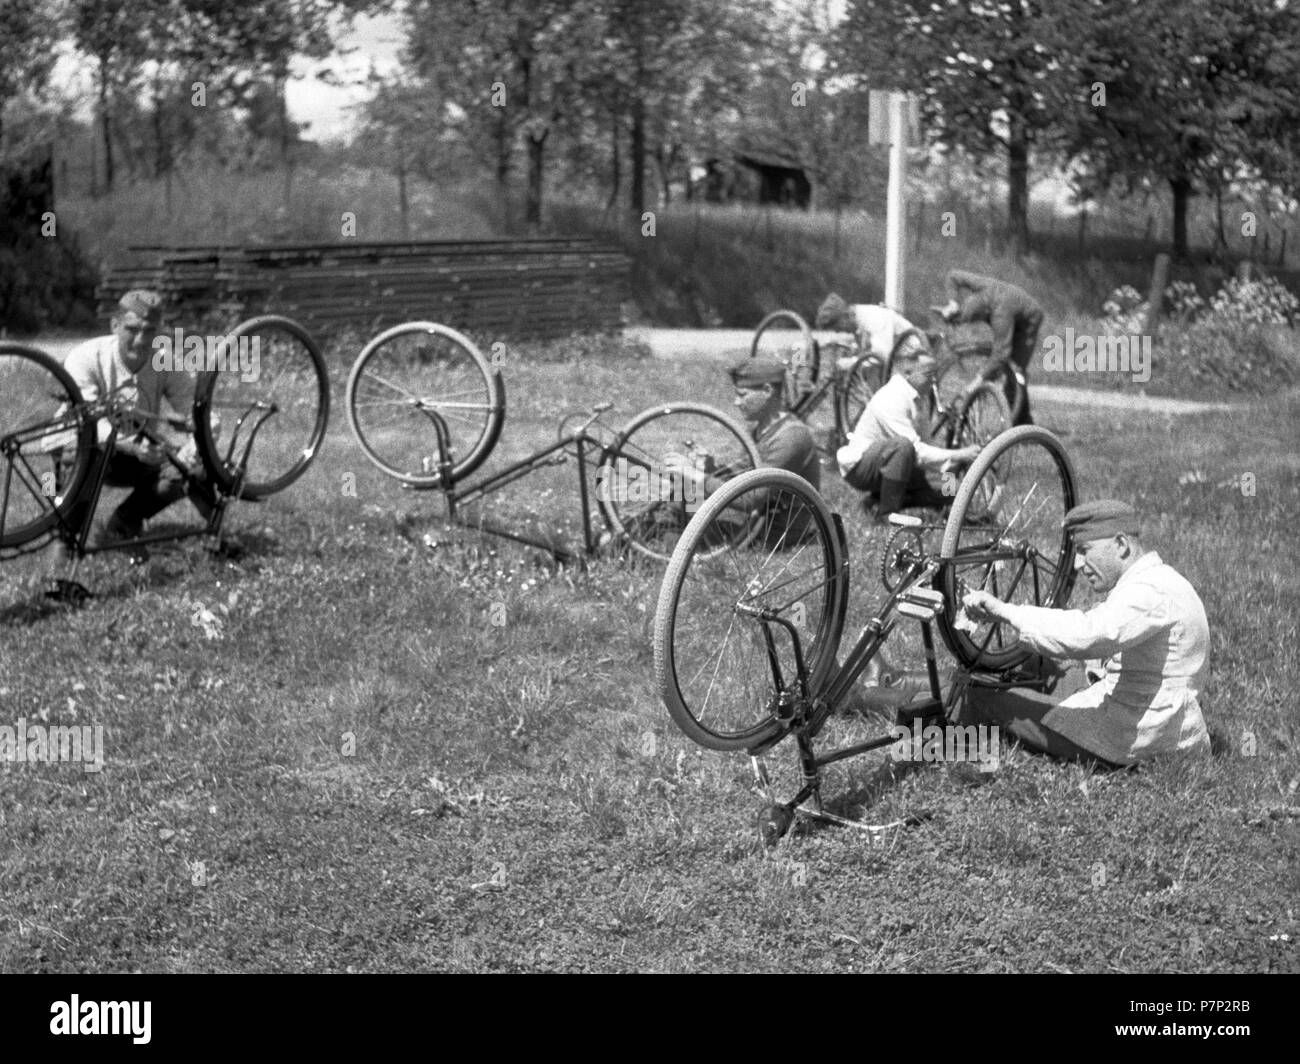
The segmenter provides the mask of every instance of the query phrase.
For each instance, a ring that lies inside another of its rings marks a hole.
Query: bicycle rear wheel
[[[775,738],[789,726],[789,715],[779,711],[781,701],[799,694],[795,643],[783,621],[796,631],[808,680],[807,696],[817,697],[834,667],[847,601],[848,570],[841,529],[823,500],[807,481],[783,469],[760,469],[740,476],[712,495],[691,521],[673,553],[659,593],[654,626],[655,675],[659,693],[672,718],[688,737],[706,748],[723,751],[745,750]],[[713,549],[720,541],[731,545],[723,554]]]
[[[72,378],[58,361],[41,350],[13,343],[0,343],[0,548],[19,547],[48,533],[72,508],[89,472],[96,439],[96,425],[81,411],[82,397]]]
[[[196,383],[194,413],[196,442],[202,465],[219,489],[242,499],[260,499],[287,487],[301,477],[313,461],[325,435],[330,405],[329,383],[323,356],[311,335],[300,324],[278,315],[256,317],[238,325],[224,340],[217,353],[217,364],[202,371]]]
[[[731,477],[758,467],[760,459],[754,442],[741,423],[715,407],[696,403],[674,403],[647,409],[634,417],[601,454],[596,483],[596,501],[611,529],[639,553],[665,562],[671,556],[689,521],[704,502],[702,495],[679,476],[669,474],[663,465],[670,454],[684,457],[693,467],[716,476]],[[717,551],[728,549],[722,541],[714,546]]]
[[[788,365],[785,393],[787,405],[794,409],[802,397],[813,389],[820,377],[820,355],[819,348],[805,319],[793,311],[781,309],[770,313],[762,319],[756,329],[750,348],[750,358],[763,357],[773,359]]]
[[[347,381],[346,400],[350,428],[365,454],[379,469],[403,483],[419,487],[443,487],[441,466],[445,456],[450,462],[450,478],[453,483],[472,473],[488,456],[498,440],[505,416],[505,395],[501,376],[469,338],[446,326],[430,322],[414,322],[393,327],[372,339],[357,358]],[[450,455],[442,455],[435,417],[445,426]]]
[[[961,596],[967,590],[987,590],[1005,602],[1064,608],[1074,585],[1074,548],[1063,528],[1064,514],[1076,504],[1076,479],[1070,458],[1055,435],[1037,426],[1021,426],[1004,432],[985,447],[962,479],[942,537],[939,583],[947,604],[938,621],[942,638],[962,666],[995,671],[1010,669],[1030,658],[1033,651],[1020,647],[1002,622],[979,624],[972,632],[955,627]]]

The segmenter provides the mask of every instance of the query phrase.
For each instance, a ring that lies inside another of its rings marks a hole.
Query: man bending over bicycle
[[[978,444],[952,450],[927,443],[923,437],[929,423],[926,396],[930,396],[938,362],[925,346],[903,346],[894,356],[894,375],[872,398],[836,456],[839,469],[847,484],[865,493],[862,505],[870,517],[874,503],[876,522],[885,523],[892,512],[914,507],[946,508],[953,501],[930,485],[925,469],[951,472],[972,462],[981,450]]]
[[[80,344],[69,353],[64,364],[87,403],[115,394],[140,417],[120,428],[106,470],[105,484],[134,489],[108,518],[97,540],[102,544],[140,536],[145,521],[188,494],[200,514],[206,519],[215,502],[202,483],[184,477],[167,459],[164,451],[142,433],[146,428],[156,434],[162,433],[161,408],[164,398],[181,419],[189,419],[193,401],[194,379],[182,370],[160,371],[152,364],[154,339],[160,331],[162,300],[157,292],[137,288],[123,295],[111,320],[111,334]],[[71,510],[69,527],[75,535],[92,516],[88,501]],[[109,419],[101,418],[96,426],[101,453],[113,429]],[[146,556],[142,546],[132,552],[132,561],[143,561]],[[61,554],[65,560],[69,551],[65,544]]]
[[[1020,642],[1049,658],[1085,661],[1084,667],[1064,672],[1051,695],[1025,689],[999,689],[972,685],[967,689],[962,722],[996,724],[1034,751],[1071,760],[1094,761],[1110,767],[1128,766],[1155,755],[1173,752],[1208,752],[1211,745],[1198,697],[1208,670],[1209,630],[1203,603],[1187,580],[1142,543],[1139,518],[1134,508],[1115,499],[1077,505],[1065,515],[1065,526],[1077,545],[1075,565],[1096,591],[1108,593],[1104,603],[1086,612],[1006,603],[983,589],[966,593],[961,604],[973,622],[998,620],[1020,631]]]
[[[830,293],[818,309],[814,325],[818,329],[853,334],[860,354],[875,353],[882,361],[886,360],[900,338],[913,329],[912,324],[902,315],[887,306],[867,304],[848,305],[837,293]]]
[[[1010,283],[959,270],[948,272],[947,283],[954,297],[942,308],[935,308],[949,323],[988,322],[993,330],[993,349],[983,370],[966,388],[967,397],[974,394],[982,382],[1004,374],[1004,389],[1010,410],[1016,410],[1019,387],[1010,370],[1012,364],[1027,376],[1027,366],[1037,348],[1043,313],[1041,305],[1024,290]],[[1013,424],[1031,424],[1027,392]]]

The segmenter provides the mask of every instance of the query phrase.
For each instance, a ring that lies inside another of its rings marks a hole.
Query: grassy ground
[[[797,829],[772,853],[757,846],[747,760],[698,750],[676,731],[652,689],[649,629],[661,570],[607,559],[581,574],[557,571],[528,550],[444,527],[439,499],[403,493],[367,465],[337,408],[326,448],[306,478],[266,504],[237,506],[231,523],[250,550],[241,563],[213,561],[197,543],[156,555],[142,571],[104,555],[84,573],[100,596],[77,613],[49,608],[29,596],[41,557],[0,566],[0,721],[102,725],[105,765],[99,774],[60,764],[0,766],[0,971],[452,970],[1298,971],[1300,848],[1296,622],[1300,591],[1293,521],[1300,504],[1295,395],[1229,411],[1174,418],[1043,404],[1041,420],[1066,432],[1086,497],[1114,493],[1137,500],[1151,518],[1153,544],[1199,588],[1212,622],[1213,673],[1204,701],[1226,754],[1105,777],[1013,752],[981,787],[937,766],[896,774],[882,753],[848,763],[828,779],[837,808],[879,823],[922,809],[930,819],[873,840],[845,829]],[[548,440],[561,413],[615,396],[615,424],[659,398],[730,399],[715,366],[642,360],[589,344],[580,360],[556,358],[559,347],[513,353],[505,368],[511,413],[493,467]],[[565,465],[502,494],[495,513],[578,531],[574,471]],[[828,475],[827,494],[849,523],[855,580],[848,631],[878,600],[876,535],[862,526],[845,486]],[[889,648],[896,665],[921,667],[911,636]],[[352,350],[336,350],[336,401]],[[789,754],[782,749],[773,770],[789,778]]]

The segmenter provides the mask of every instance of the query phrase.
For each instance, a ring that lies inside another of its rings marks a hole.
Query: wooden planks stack
[[[179,323],[215,313],[226,320],[276,312],[296,319],[315,333],[327,334],[337,326],[352,325],[368,332],[409,320],[432,320],[475,333],[506,337],[552,338],[579,332],[608,332],[622,327],[621,304],[628,299],[629,261],[623,252],[584,238],[270,245],[236,247],[133,247],[134,260],[109,269],[98,291],[101,315],[107,317],[120,294],[133,286],[156,286],[168,300],[170,317]]]

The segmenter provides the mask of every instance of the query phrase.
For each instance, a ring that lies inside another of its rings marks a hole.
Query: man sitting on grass
[[[935,446],[922,439],[928,425],[928,401],[937,368],[935,357],[924,347],[905,347],[894,355],[894,375],[872,398],[836,456],[840,472],[849,485],[864,492],[863,506],[870,516],[874,503],[876,522],[885,523],[891,513],[910,507],[945,508],[953,501],[932,486],[926,476],[926,468],[949,473],[972,462],[981,449],[976,443],[957,450]]]
[[[805,479],[816,489],[820,489],[820,461],[810,428],[785,407],[784,388],[787,368],[775,359],[751,358],[737,363],[727,370],[735,390],[734,404],[749,430],[760,458],[760,466],[785,469]],[[737,471],[727,469],[695,470],[681,455],[669,455],[664,466],[670,474],[692,480],[696,497],[703,498],[715,491]],[[766,516],[769,534],[764,539],[783,536],[796,543],[807,530],[809,513],[792,514],[778,503]]]
[[[1141,542],[1139,517],[1133,507],[1112,499],[1073,507],[1064,521],[1077,546],[1075,565],[1096,591],[1108,593],[1103,603],[1087,612],[1004,603],[986,591],[969,591],[961,605],[974,622],[998,620],[1019,630],[1021,642],[1043,656],[1064,659],[1106,659],[1099,667],[1066,671],[1051,696],[1027,690],[969,686],[961,722],[996,724],[1035,752],[1112,767],[1128,766],[1161,753],[1210,751],[1210,742],[1198,697],[1208,671],[1209,630],[1203,603],[1188,581]]]

